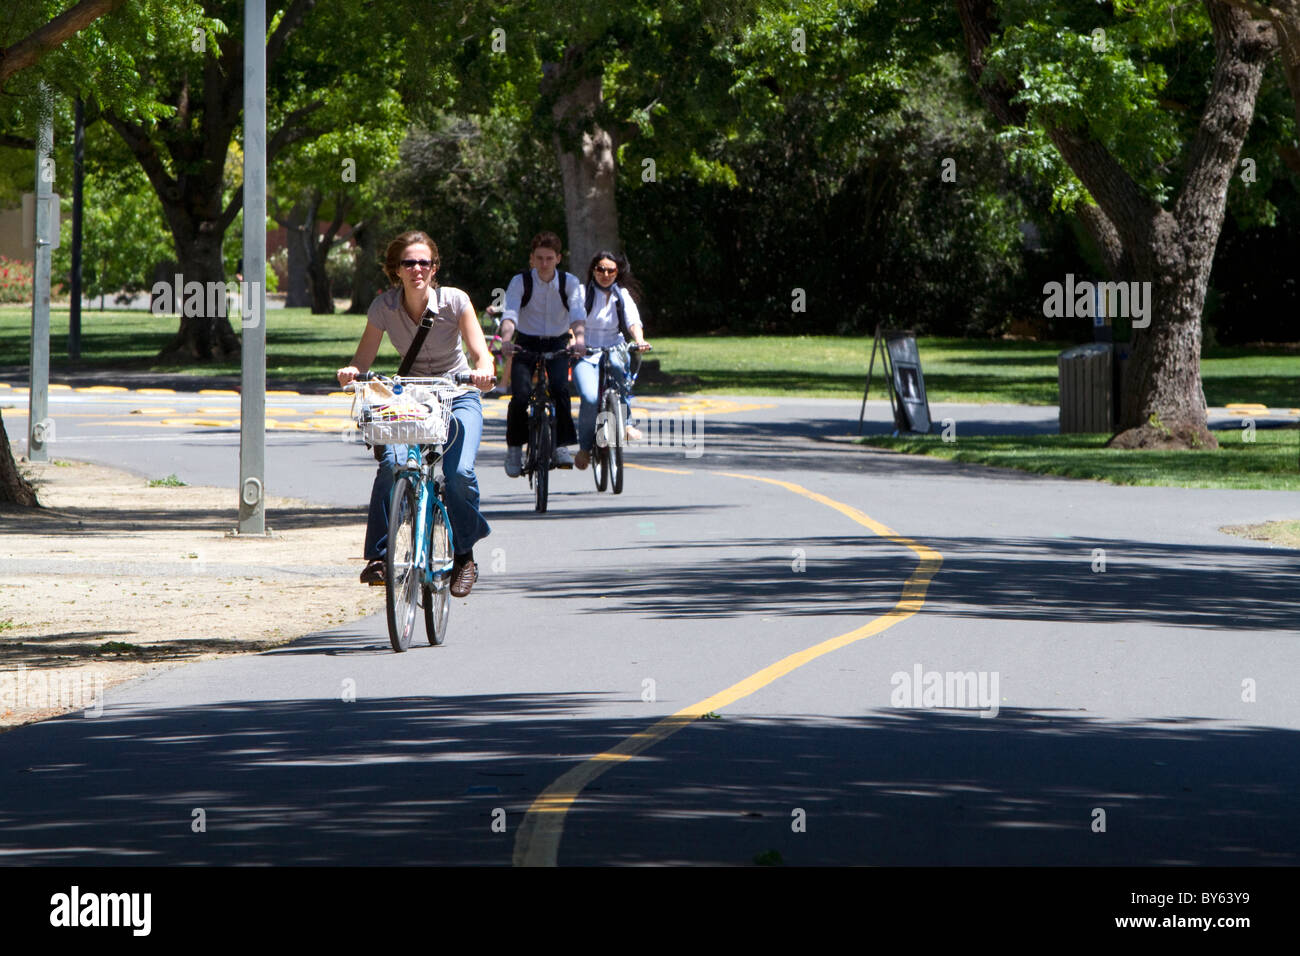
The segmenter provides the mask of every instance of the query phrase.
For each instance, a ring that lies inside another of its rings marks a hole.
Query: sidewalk
[[[365,519],[363,509],[330,508],[277,497],[267,498],[268,538],[228,537],[235,522],[235,494],[227,488],[149,487],[144,479],[94,464],[24,464],[22,469],[36,480],[43,509],[0,512],[0,730],[91,705],[80,688],[100,690],[120,682],[191,661],[262,650],[331,625],[351,621],[383,609],[383,590],[358,584]]]

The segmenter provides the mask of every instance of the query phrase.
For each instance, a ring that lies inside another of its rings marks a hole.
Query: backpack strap
[[[441,286],[435,289],[435,307],[431,314],[427,305],[418,330],[400,365],[397,375],[402,378],[408,375],[432,327],[437,314],[441,309]]]
[[[627,339],[632,338],[629,326],[626,319],[626,311],[622,296],[624,291],[615,283],[610,287],[609,294],[614,298],[617,314],[620,333]],[[595,300],[596,288],[595,282],[591,281],[586,285],[585,306],[585,312],[589,316]]]
[[[630,327],[627,322],[623,297],[623,290],[615,283],[611,288],[611,293],[615,298],[616,307],[620,332],[626,339],[631,339]]]
[[[523,293],[519,307],[521,311],[531,299],[533,285],[532,270],[528,269],[520,273],[523,284]],[[567,309],[567,273],[557,268],[559,292],[562,301]]]

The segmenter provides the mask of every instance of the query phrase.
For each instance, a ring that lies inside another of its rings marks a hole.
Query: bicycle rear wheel
[[[536,444],[534,463],[535,512],[545,513],[547,508],[549,471],[552,457],[551,439],[552,435],[552,427],[549,416],[543,415],[535,420],[533,439]]]
[[[451,603],[449,594],[450,570],[440,572],[436,570],[451,564],[452,556],[449,532],[442,508],[435,504],[432,510],[429,566],[435,570],[433,585],[422,586],[422,598],[427,636],[430,644],[436,646],[443,644],[446,636]]]
[[[622,404],[615,392],[611,390],[605,394],[604,411],[610,434],[610,440],[607,450],[612,494],[621,494],[623,487],[623,452],[625,419]]]
[[[418,602],[419,570],[416,566],[416,538],[415,531],[418,502],[417,488],[408,475],[400,475],[396,482],[391,507],[385,566],[386,606],[390,640],[395,651],[402,652],[409,647],[414,630]]]

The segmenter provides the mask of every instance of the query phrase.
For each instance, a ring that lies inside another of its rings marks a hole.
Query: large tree
[[[1206,427],[1206,406],[1200,380],[1201,315],[1231,179],[1250,125],[1265,66],[1278,47],[1272,25],[1218,0],[1205,0],[1203,15],[1208,21],[1213,53],[1200,103],[1168,104],[1161,101],[1164,73],[1144,57],[1145,50],[1195,39],[1198,23],[1178,10],[1171,29],[1189,28],[1187,35],[1165,35],[1163,22],[1172,19],[1164,4],[1135,2],[1110,19],[1099,9],[1080,12],[1060,4],[957,0],[970,76],[998,120],[1030,140],[1048,144],[1087,194],[1078,209],[1115,279],[1151,284],[1150,327],[1136,332],[1124,383],[1121,428],[1111,443],[1123,446],[1217,447],[1217,441]],[[1179,126],[1185,116],[1196,118],[1190,130]]]
[[[242,188],[223,189],[223,170],[229,145],[241,134],[243,94],[243,0],[202,0],[202,22],[186,32],[171,30],[136,56],[138,68],[167,110],[157,118],[110,108],[105,115],[139,161],[162,204],[185,281],[224,282],[222,239],[242,207]],[[390,120],[391,58],[381,53],[395,41],[392,18],[364,0],[290,0],[268,4],[267,45],[268,120],[267,163],[272,174],[291,146],[345,128],[362,138],[369,122]],[[199,315],[183,315],[176,338],[165,347],[162,354],[204,361],[238,354],[239,342],[227,318],[201,310]]]

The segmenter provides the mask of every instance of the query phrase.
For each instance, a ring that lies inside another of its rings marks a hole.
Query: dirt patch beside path
[[[268,497],[268,537],[230,537],[237,520],[235,490],[209,487],[150,487],[145,479],[98,465],[64,462],[21,466],[38,487],[40,510],[0,510],[0,730],[95,704],[94,695],[121,681],[186,662],[265,649],[322,628],[356,619],[383,609],[383,588],[365,588],[357,582],[365,523],[364,509],[324,508],[293,499]]]

